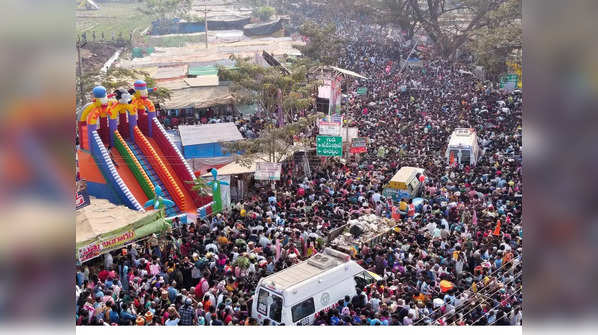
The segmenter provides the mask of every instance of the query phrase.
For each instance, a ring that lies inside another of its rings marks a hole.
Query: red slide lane
[[[187,190],[184,186],[182,181],[177,175],[166,159],[164,154],[153,138],[146,137],[153,148],[163,161],[166,167],[169,172],[173,177],[175,182],[181,190],[189,206],[188,208],[182,210],[186,212],[195,213],[197,209],[194,205],[191,194]]]
[[[119,166],[114,165],[118,173],[137,201],[143,206],[148,200],[147,196],[146,196],[134,175],[126,164],[125,160],[122,157],[116,148],[111,148],[111,154],[114,160]]]

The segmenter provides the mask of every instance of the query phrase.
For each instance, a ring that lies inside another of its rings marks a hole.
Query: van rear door
[[[258,319],[261,323],[265,319],[270,319],[273,325],[276,324],[280,324],[282,321],[282,314],[283,300],[281,296],[262,287],[260,287],[258,293],[256,308],[258,315]]]

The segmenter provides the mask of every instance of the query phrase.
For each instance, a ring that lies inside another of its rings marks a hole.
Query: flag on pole
[[[452,152],[450,153],[449,164],[452,168],[453,165],[454,167],[455,161],[454,153]]]

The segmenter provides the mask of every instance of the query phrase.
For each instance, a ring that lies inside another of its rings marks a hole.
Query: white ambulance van
[[[468,164],[471,166],[475,166],[479,158],[480,152],[476,133],[473,128],[456,128],[450,136],[449,141],[445,155],[448,164],[450,164],[452,154],[456,163],[463,164]]]
[[[325,312],[335,307],[339,300],[343,300],[347,296],[353,297],[357,294],[356,287],[362,288],[380,279],[377,275],[364,269],[351,259],[349,255],[327,247],[323,252],[315,255],[304,261],[264,278],[259,281],[254,294],[251,315],[261,324],[268,318],[272,325],[308,325],[313,323],[319,312]]]

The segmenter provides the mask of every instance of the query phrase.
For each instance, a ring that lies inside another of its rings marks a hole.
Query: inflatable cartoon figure
[[[148,93],[154,89],[148,89],[146,82],[142,80],[138,80],[134,82],[134,90],[128,91],[133,95],[132,104],[137,113],[136,118],[139,118],[139,120],[142,124],[142,130],[147,129],[147,134],[150,138],[152,135],[152,121],[156,116],[156,111],[154,105],[148,98]],[[135,125],[137,120],[135,118]]]
[[[217,170],[213,168],[212,167],[211,172],[213,177],[212,181],[208,182],[208,185],[212,186],[212,194],[214,205],[213,203],[212,209],[212,213],[217,213],[222,211],[222,202],[220,185],[229,185],[229,183],[223,181],[219,181],[217,177]]]
[[[118,123],[118,129],[122,136],[126,137],[128,120],[127,119],[127,112],[129,112],[129,115],[136,115],[137,111],[131,103],[132,101],[132,97],[128,91],[120,89],[116,89],[110,96],[115,97],[116,101],[108,108],[108,113],[110,117],[109,123],[111,134],[113,133]]]
[[[129,91],[133,96],[132,103],[137,110],[143,110],[147,109],[148,112],[155,112],[155,108],[153,103],[148,99],[148,93],[154,90],[152,88],[148,89],[146,82],[142,80],[138,80],[134,82],[134,91]]]
[[[79,119],[79,132],[82,133],[84,125],[87,123],[88,133],[90,133],[98,128],[97,124],[99,116],[102,129],[107,128],[107,110],[111,102],[110,102],[106,93],[106,88],[102,86],[96,86],[92,91],[95,99],[83,109]],[[86,147],[87,143],[83,145]]]
[[[148,200],[144,205],[144,209],[153,205],[154,209],[164,208],[168,208],[174,206],[174,202],[170,200],[163,198],[162,195],[163,195],[161,187],[156,185],[155,188],[155,197],[156,198]]]

